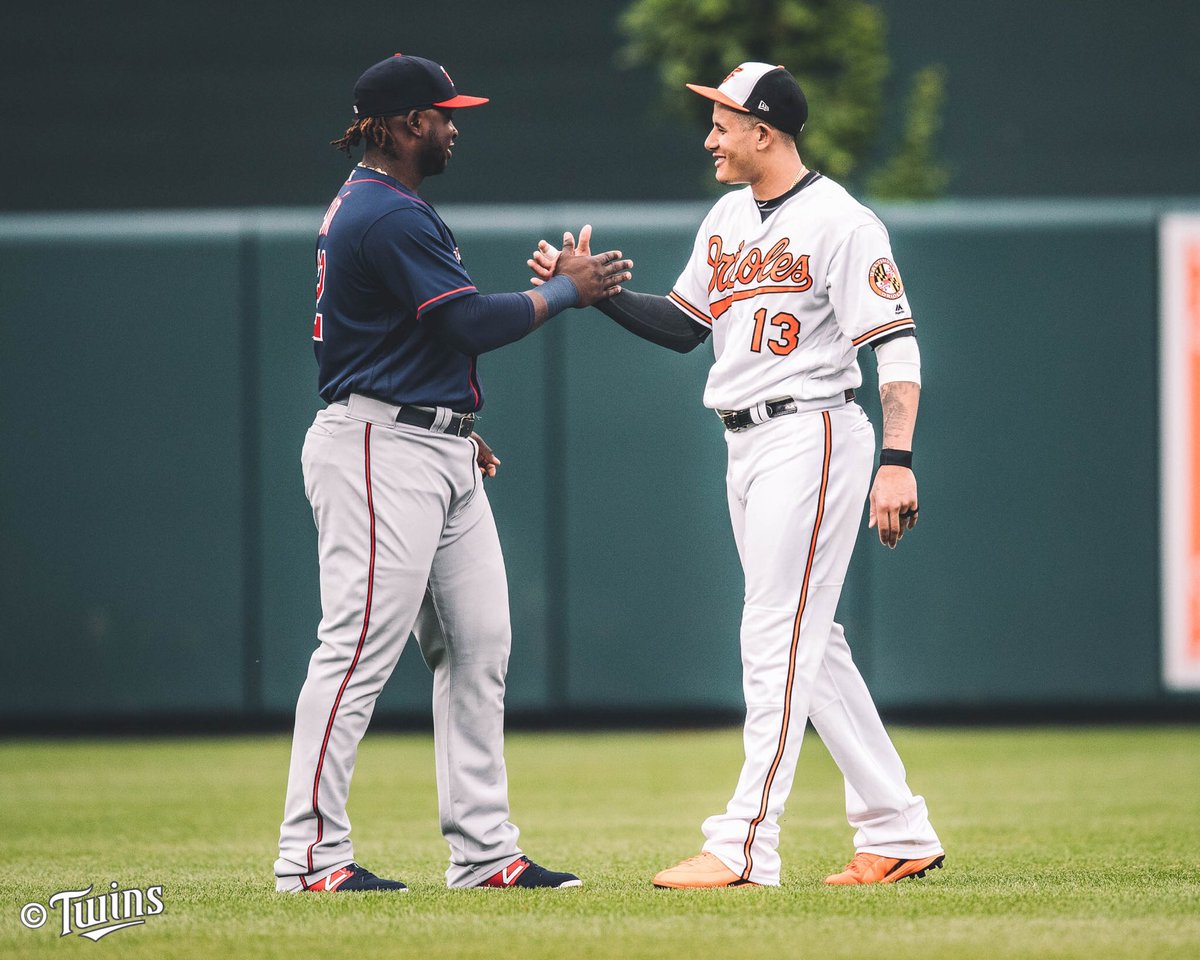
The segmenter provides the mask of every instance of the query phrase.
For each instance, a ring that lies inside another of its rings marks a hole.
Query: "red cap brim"
[[[729,108],[739,112],[746,113],[750,112],[747,108],[737,102],[716,88],[715,88],[688,83],[684,85],[689,89],[709,99]]]
[[[474,97],[460,94],[448,100],[432,104],[434,106],[449,109],[457,109],[478,106],[489,102],[489,98]]]

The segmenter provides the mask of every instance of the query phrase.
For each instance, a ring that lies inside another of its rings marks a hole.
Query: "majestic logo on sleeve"
[[[745,287],[711,303],[710,308],[713,318],[718,318],[739,300],[750,299],[761,295],[803,292],[811,288],[813,282],[809,270],[810,254],[795,255],[789,251],[790,238],[779,239],[765,254],[760,247],[753,247],[744,252],[744,242],[732,253],[723,253],[723,239],[718,235],[713,235],[709,241],[707,261],[713,272],[708,287],[709,293],[731,291],[737,284]]]
[[[889,258],[879,258],[871,266],[869,272],[869,282],[872,289],[877,295],[890,300],[900,299],[904,292],[903,282],[896,267]]]

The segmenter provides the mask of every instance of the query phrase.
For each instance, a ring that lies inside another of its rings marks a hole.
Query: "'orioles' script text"
[[[743,256],[744,242],[732,253],[723,253],[723,240],[718,234],[709,239],[707,261],[713,272],[708,287],[709,292],[730,290],[737,284],[759,284],[769,281],[789,284],[794,291],[804,291],[813,284],[809,272],[809,254],[795,256],[788,249],[790,242],[788,238],[779,239],[765,254],[759,247],[751,247]]]

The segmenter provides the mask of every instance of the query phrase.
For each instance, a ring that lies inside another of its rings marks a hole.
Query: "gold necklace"
[[[765,200],[759,200],[755,199],[756,205],[761,209],[785,196],[800,183],[803,178],[810,172],[802,166],[801,171],[791,185],[784,191],[779,196]]]
[[[359,167],[365,169],[387,176],[391,177],[391,174],[380,168],[368,164],[361,161],[356,165]]]

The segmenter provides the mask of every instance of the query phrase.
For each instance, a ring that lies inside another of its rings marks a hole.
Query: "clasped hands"
[[[545,240],[539,241],[538,246],[527,263],[533,272],[531,283],[537,286],[558,275],[568,276],[575,284],[579,292],[580,306],[587,306],[620,293],[622,289],[621,284],[632,279],[633,260],[622,258],[621,251],[615,250],[593,256],[590,249],[592,227],[589,223],[580,229],[578,245],[572,232],[564,232],[561,251]]]

